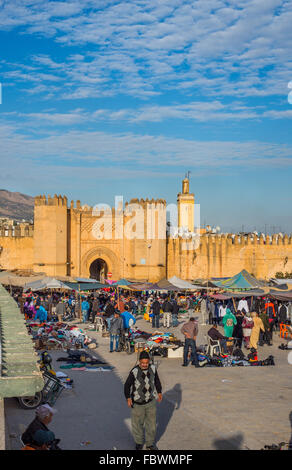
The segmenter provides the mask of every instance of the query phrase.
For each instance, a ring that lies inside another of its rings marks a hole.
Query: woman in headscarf
[[[242,322],[243,334],[245,348],[248,349],[250,348],[250,341],[251,331],[254,325],[253,320],[250,316],[246,315],[245,315]]]
[[[236,346],[241,349],[243,340],[243,331],[242,324],[244,316],[244,314],[239,310],[238,309],[235,315],[237,322],[237,323],[234,328],[233,333],[233,337],[236,338]]]
[[[233,335],[234,326],[237,324],[237,320],[229,308],[227,308],[226,313],[223,317],[222,321],[224,328],[224,335],[227,337],[232,337]]]
[[[251,315],[253,322],[254,325],[251,331],[250,342],[250,347],[255,349],[256,351],[257,349],[257,344],[259,340],[260,330],[265,331],[264,325],[261,319],[256,312],[252,312]]]
[[[33,300],[32,299],[28,307],[28,314],[30,319],[34,318],[35,314],[36,314],[36,310],[35,305]]]

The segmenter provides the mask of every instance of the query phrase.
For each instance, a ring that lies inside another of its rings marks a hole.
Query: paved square
[[[288,362],[288,351],[279,350],[278,345],[285,341],[279,338],[277,331],[274,335],[274,346],[259,348],[259,359],[263,359],[272,354],[275,358],[276,366],[257,367],[195,368],[190,365],[186,368],[181,367],[182,360],[157,357],[159,374],[163,388],[163,401],[158,407],[157,445],[160,450],[209,449],[259,449],[267,444],[289,441],[291,437],[292,387],[291,378],[292,366]],[[109,338],[103,338],[100,333],[90,332],[91,336],[97,338],[98,347],[93,353],[116,368],[111,372],[65,371],[74,381],[75,386],[73,390],[65,390],[55,405],[58,411],[49,427],[61,441],[62,449],[82,450],[91,449],[106,450],[115,448],[121,450],[134,448],[130,424],[130,413],[123,394],[123,385],[130,369],[135,365],[136,354],[128,355],[124,353],[109,353]],[[21,447],[18,437],[33,418],[34,411],[22,410],[15,399],[5,399],[5,409],[7,429],[6,436],[6,449],[17,449]],[[204,335],[210,326],[200,326],[197,344],[205,344]],[[154,331],[150,324],[141,319],[136,324],[142,329],[149,332]],[[61,363],[54,360],[67,354],[53,351],[54,365],[57,371]],[[176,328],[168,330],[174,332],[178,338],[182,338],[180,331],[181,324]],[[83,441],[91,444],[82,445]]]

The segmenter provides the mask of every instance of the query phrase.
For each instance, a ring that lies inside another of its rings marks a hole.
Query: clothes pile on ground
[[[250,353],[246,357],[241,349],[235,349],[232,355],[225,355],[223,354],[219,356],[210,356],[206,354],[201,353],[197,353],[198,360],[201,367],[223,367],[246,366],[266,366],[275,365],[274,358],[271,354],[268,358],[262,360],[258,360],[257,351],[252,348]]]
[[[37,350],[46,349],[56,349],[79,348],[95,344],[93,340],[88,336],[87,336],[83,330],[75,326],[70,327],[66,324],[61,322],[55,323],[45,323],[27,322],[28,331],[32,336],[35,343],[35,347]]]
[[[67,357],[61,357],[57,359],[57,362],[65,362],[66,364],[60,366],[60,369],[68,369],[82,371],[110,371],[114,369],[114,367],[103,361],[95,357],[91,356],[88,352],[84,350],[80,351],[81,350],[67,350]]]
[[[183,342],[179,340],[175,337],[173,333],[169,332],[164,332],[156,331],[153,333],[149,333],[139,330],[130,330],[130,334],[131,340],[134,344],[139,345],[141,349],[152,350],[153,354],[158,356],[167,357],[169,349],[175,350],[183,346]]]
[[[62,384],[65,389],[72,389],[73,387],[73,379],[69,378],[68,375],[60,371],[57,371],[56,374],[56,376]]]

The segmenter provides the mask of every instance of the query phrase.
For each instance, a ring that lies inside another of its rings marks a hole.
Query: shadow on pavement
[[[68,356],[62,351],[49,351],[53,359],[53,366],[56,371],[61,370],[74,380],[74,388],[70,390],[64,390],[53,406],[58,410],[48,428],[54,432],[56,438],[61,438],[60,447],[65,450],[109,450],[115,448],[119,450],[133,449],[134,443],[129,427],[130,419],[130,412],[123,393],[123,383],[116,369],[109,371],[93,371],[65,369],[59,369],[66,362],[56,362],[58,358]],[[8,446],[13,449],[20,449],[21,446],[18,437],[35,417],[35,410],[24,410],[19,407],[16,399],[7,399],[5,406],[5,413],[7,422],[6,441],[11,441],[9,434],[12,433],[16,436]],[[90,354],[102,362],[109,364],[103,356],[95,351]]]
[[[85,449],[91,449],[104,450],[116,448],[120,450],[132,449],[134,442],[129,428],[130,412],[123,393],[124,384],[118,374],[117,368],[110,371],[74,371],[68,370],[68,375],[74,379],[76,398],[74,406],[78,408],[78,416],[72,417],[72,426],[77,430],[79,435],[73,449],[80,448],[80,442],[89,441],[93,443]],[[101,361],[106,362],[111,365],[98,351],[95,350],[90,352],[92,356]],[[67,408],[67,402],[59,402],[60,415],[64,411],[69,412]],[[66,448],[70,448],[66,444]],[[58,365],[63,364],[59,362]]]
[[[227,439],[218,439],[212,442],[216,450],[239,450],[242,448],[243,438],[244,438],[243,434],[239,433]]]
[[[157,420],[158,422],[156,436],[157,443],[161,438],[166,430],[169,423],[175,410],[179,409],[181,404],[182,398],[182,393],[181,384],[176,384],[173,388],[164,393],[163,394],[163,398],[162,402],[157,405]]]

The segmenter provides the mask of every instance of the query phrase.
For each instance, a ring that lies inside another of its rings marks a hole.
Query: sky
[[[57,193],[90,205],[105,203],[114,205],[114,195],[123,195],[125,201],[135,198],[164,198],[169,203],[175,203],[185,172],[190,171],[190,189],[195,195],[195,202],[200,205],[201,225],[220,226],[223,231],[247,230],[292,232],[292,196],[291,187],[292,167],[292,2],[284,0],[78,0],[59,1],[37,0],[0,0],[0,79],[2,94],[0,109],[0,188],[32,195]]]

